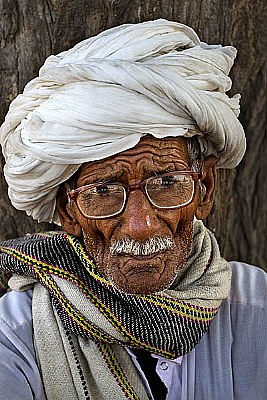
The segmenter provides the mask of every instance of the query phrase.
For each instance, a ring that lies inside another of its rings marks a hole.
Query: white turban
[[[238,164],[245,152],[245,138],[242,126],[237,118],[239,114],[239,96],[229,97],[224,93],[231,88],[231,81],[228,75],[236,55],[236,49],[230,46],[210,45],[201,42],[195,32],[187,25],[160,19],[138,24],[127,24],[107,30],[97,36],[83,41],[67,51],[48,57],[40,71],[39,76],[28,83],[23,92],[12,103],[0,132],[1,143],[6,163],[4,171],[9,187],[9,196],[13,205],[39,221],[58,221],[55,209],[56,195],[59,184],[67,180],[85,162],[102,159],[135,146],[143,135],[150,134],[158,138],[169,136],[189,136],[198,135],[203,155],[214,154],[218,159],[218,167],[233,168]]]

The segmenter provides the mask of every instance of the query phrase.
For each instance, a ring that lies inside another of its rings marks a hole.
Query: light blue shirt
[[[174,360],[168,360],[160,356],[152,354],[152,358],[153,357],[157,359],[156,371],[161,380],[165,385],[168,391],[167,395],[166,400],[181,400],[182,384],[181,378],[182,368],[182,361],[183,357],[180,357]],[[134,364],[138,370],[142,379],[144,385],[149,396],[153,399],[153,397],[148,381],[139,364],[137,358],[131,349],[126,349],[131,356]]]
[[[258,268],[239,263],[231,263],[233,272],[231,292],[228,298],[223,301],[221,308],[210,328],[195,349],[185,356],[174,361],[158,358],[156,370],[168,390],[167,400],[267,400],[267,274]],[[18,293],[10,292],[0,299],[0,400],[45,400],[44,390],[39,372],[36,364],[32,336],[31,291]],[[150,391],[145,378],[133,354],[132,359],[139,370],[148,392]]]

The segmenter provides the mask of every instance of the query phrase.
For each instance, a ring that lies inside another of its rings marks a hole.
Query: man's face
[[[81,228],[84,242],[89,253],[94,257],[97,267],[105,277],[109,279],[115,287],[127,293],[150,293],[160,291],[170,286],[181,269],[191,248],[192,241],[193,219],[199,196],[196,194],[193,200],[189,205],[179,209],[159,209],[152,205],[142,191],[138,189],[130,192],[123,212],[117,216],[100,220],[87,219],[81,214],[75,204],[68,208]],[[147,135],[134,148],[100,161],[86,163],[80,169],[77,181],[77,187],[111,179],[127,184],[135,184],[156,174],[181,170],[190,170],[186,140],[182,138],[168,138],[159,140]],[[130,239],[135,246],[146,243],[146,248],[152,246],[145,253],[140,255],[130,250],[120,252],[117,245],[126,239]],[[156,241],[162,243],[155,248],[151,244]]]

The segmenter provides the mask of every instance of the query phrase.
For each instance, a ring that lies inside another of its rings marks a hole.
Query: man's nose
[[[161,224],[157,216],[157,212],[155,208],[151,205],[145,194],[140,190],[135,190],[130,192],[128,198],[126,206],[124,211],[122,215],[123,217],[123,223],[121,229],[121,233],[130,237],[136,240],[142,241],[153,235],[160,233]]]

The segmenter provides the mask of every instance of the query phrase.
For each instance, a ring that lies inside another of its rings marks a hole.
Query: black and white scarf
[[[16,290],[25,290],[29,285],[34,285],[33,296],[33,321],[35,349],[46,393],[48,400],[56,400],[91,399],[95,400],[118,399],[146,399],[147,395],[125,348],[138,348],[170,359],[174,359],[191,351],[201,339],[218,311],[221,302],[229,293],[231,274],[228,264],[220,255],[216,240],[200,221],[195,221],[194,227],[193,247],[185,266],[183,276],[174,288],[147,295],[128,295],[114,288],[108,280],[98,272],[93,260],[78,239],[63,232],[52,232],[41,234],[36,234],[20,239],[5,241],[0,247],[0,269],[15,274],[9,285]]]

